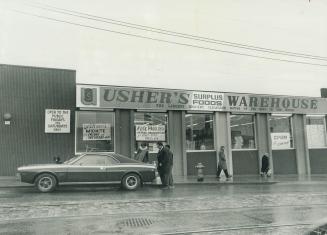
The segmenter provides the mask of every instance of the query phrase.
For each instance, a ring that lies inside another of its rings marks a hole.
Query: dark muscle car
[[[50,192],[54,190],[57,185],[64,183],[79,183],[83,182],[106,183],[121,183],[122,187],[128,190],[136,190],[143,182],[153,182],[157,175],[157,173],[155,165],[143,163],[137,161],[118,154],[112,153],[100,154],[102,153],[86,153],[59,164],[49,164],[29,165],[20,167],[17,169],[18,173],[17,174],[21,181],[28,183],[35,184],[36,188],[41,192]]]

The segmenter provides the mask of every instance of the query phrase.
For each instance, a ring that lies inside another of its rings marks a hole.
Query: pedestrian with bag
[[[218,179],[220,179],[220,175],[222,170],[223,170],[227,179],[231,178],[233,176],[229,174],[227,168],[226,157],[224,151],[224,146],[221,146],[220,148],[219,155],[219,159],[217,172],[216,177]]]
[[[269,155],[270,154],[266,153],[262,156],[261,163],[261,171],[260,175],[263,176],[271,176],[268,174],[269,170]]]

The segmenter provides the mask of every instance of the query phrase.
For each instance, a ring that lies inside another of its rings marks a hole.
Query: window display
[[[167,141],[167,137],[168,113],[154,113],[140,112],[136,112],[134,119],[135,143],[135,152],[141,147],[142,143],[146,145],[150,153],[153,152],[158,152],[156,145],[157,142],[163,142],[165,145]]]
[[[286,149],[293,148],[293,143],[292,122],[292,117],[289,115],[275,115],[273,114],[269,119],[269,125],[270,129],[271,141],[272,149]]]
[[[310,148],[327,147],[326,128],[326,121],[325,116],[307,116],[306,119],[306,127],[307,137],[308,147]]]
[[[81,111],[77,111],[76,114],[76,152],[114,152],[114,112],[105,112]]]
[[[186,132],[186,142],[187,150],[214,150],[214,145],[213,122],[213,115],[211,114],[186,114],[185,116]]]
[[[245,115],[238,114],[234,114],[230,116],[230,121],[232,149],[254,149],[256,148],[255,141],[254,120],[254,115],[245,114]]]

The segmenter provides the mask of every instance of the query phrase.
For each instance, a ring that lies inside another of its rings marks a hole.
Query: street
[[[114,186],[100,186],[96,187],[86,186],[73,187],[63,186],[58,188],[54,193],[46,194],[39,193],[33,188],[0,188],[0,234],[186,234],[304,234],[325,218],[327,219],[327,189],[324,184],[279,183],[267,185],[178,185],[172,190],[163,190],[153,186],[145,186],[137,191],[128,192]]]

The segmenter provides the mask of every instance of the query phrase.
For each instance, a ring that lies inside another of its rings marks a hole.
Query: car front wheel
[[[36,178],[35,183],[36,188],[41,192],[43,192],[45,193],[53,191],[55,189],[57,182],[56,178],[52,175],[47,173],[43,173]]]
[[[141,182],[139,175],[138,175],[134,173],[129,173],[123,177],[122,184],[123,188],[129,190],[134,190],[138,188],[140,186]]]

